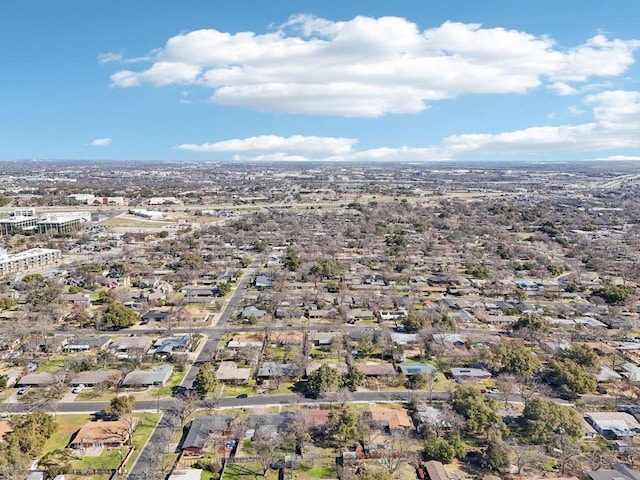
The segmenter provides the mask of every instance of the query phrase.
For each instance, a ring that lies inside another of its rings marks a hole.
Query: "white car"
[[[30,386],[26,386],[19,388],[19,390],[17,391],[17,395],[21,396],[25,394],[30,390]]]
[[[85,385],[84,384],[80,384],[73,388],[72,393],[76,394],[81,392],[85,387]]]

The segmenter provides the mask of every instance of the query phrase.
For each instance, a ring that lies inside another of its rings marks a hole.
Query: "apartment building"
[[[40,268],[57,263],[61,258],[61,251],[56,249],[36,248],[13,254],[8,254],[6,250],[0,248],[0,276],[11,274],[24,272]]]

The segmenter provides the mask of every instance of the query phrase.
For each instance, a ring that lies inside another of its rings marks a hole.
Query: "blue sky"
[[[45,158],[65,159],[182,160],[488,160],[640,159],[640,26],[640,3],[635,0],[584,1],[442,0],[347,1],[325,0],[238,0],[231,2],[196,0],[110,0],[102,3],[83,0],[4,0],[0,5],[0,159]]]

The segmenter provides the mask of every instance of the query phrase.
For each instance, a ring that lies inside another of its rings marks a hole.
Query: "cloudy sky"
[[[512,0],[314,0],[237,0],[230,2],[204,0],[111,0],[102,3],[83,0],[5,0],[0,5],[0,159],[43,158],[74,159],[298,160],[367,161],[640,159],[640,26],[640,3],[636,0],[539,0],[519,3]]]

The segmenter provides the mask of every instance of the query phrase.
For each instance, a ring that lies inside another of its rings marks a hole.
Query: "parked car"
[[[85,387],[85,385],[84,384],[80,384],[73,388],[72,393],[76,394],[81,392]]]
[[[29,386],[25,386],[18,389],[17,395],[23,395],[27,393],[30,389],[30,387]]]

